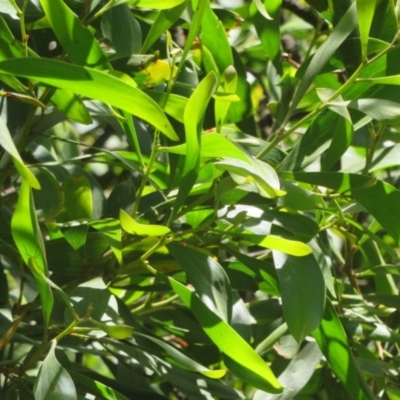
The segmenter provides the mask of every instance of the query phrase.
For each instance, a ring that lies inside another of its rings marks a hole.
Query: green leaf
[[[202,135],[201,149],[200,154],[201,158],[221,158],[223,157],[241,160],[247,162],[249,158],[244,151],[240,149],[237,145],[223,135],[214,133],[206,133]],[[182,144],[182,145],[160,148],[160,151],[164,151],[169,153],[185,155],[187,151],[187,144]]]
[[[364,113],[374,119],[383,123],[390,125],[400,125],[400,103],[387,100],[379,99],[358,99],[349,102],[339,103],[341,104],[345,104],[349,107],[356,109]]]
[[[128,338],[131,337],[134,330],[134,328],[130,326],[118,324],[119,325],[110,325],[96,321],[96,320],[91,319],[90,322],[98,328],[105,332],[108,335],[114,339],[123,340]]]
[[[295,358],[291,360],[289,364],[279,377],[279,379],[283,386],[287,388],[281,395],[268,395],[264,392],[258,391],[254,394],[253,400],[288,400],[296,396],[300,392],[310,379],[315,370],[315,368],[320,361],[322,356],[322,354],[318,346],[315,342],[310,342],[297,354]]]
[[[298,241],[290,240],[280,237],[272,235],[268,235],[257,244],[262,247],[263,247],[282,252],[283,253],[297,257],[303,257],[308,255],[312,253],[311,248],[306,244]]]
[[[103,234],[106,238],[119,264],[122,265],[122,248],[121,225],[119,221],[115,219],[106,219],[90,222],[89,225]]]
[[[138,335],[144,337],[149,340],[153,342],[159,346],[176,362],[182,367],[190,371],[198,372],[210,378],[215,379],[219,379],[223,377],[226,373],[226,369],[219,369],[211,370],[205,367],[197,362],[186,356],[186,355],[164,341],[163,341],[151,336],[138,333],[134,333],[134,335]]]
[[[48,354],[44,360],[39,370],[38,377],[34,388],[35,400],[77,400],[77,395],[74,383],[67,371],[59,364],[55,355],[55,350],[57,343],[54,339]]]
[[[180,207],[183,203],[196,181],[200,166],[201,137],[202,129],[202,122],[209,101],[216,88],[217,80],[215,74],[211,72],[204,78],[189,99],[185,109],[184,121],[186,144],[186,152],[180,187],[174,207],[174,214],[178,211]]]
[[[280,12],[282,0],[268,0],[264,1],[265,9],[266,9],[271,18],[266,20],[261,13],[256,13],[253,17],[254,25],[262,45],[269,60],[274,61],[276,57],[280,54],[281,43],[280,26]]]
[[[30,269],[37,283],[42,302],[44,319],[46,326],[49,322],[54,301],[53,295],[50,288],[47,283],[43,280],[42,275],[48,276],[48,270],[45,250],[43,238],[39,227],[36,215],[30,186],[26,182],[22,182],[19,193],[19,197],[17,205],[12,217],[11,224],[12,235],[16,245],[25,263]]]
[[[42,6],[48,20],[58,39],[67,53],[76,64],[102,70],[109,69],[109,65],[99,45],[93,35],[73,13],[69,7],[61,0],[39,0]]]
[[[148,122],[153,125],[172,140],[177,140],[178,137],[160,107],[149,97],[132,85],[107,73],[54,60],[46,59],[24,58],[20,58],[1,62],[0,63],[0,72],[7,74],[20,76],[35,80],[62,89],[69,90],[77,94],[98,100],[126,111]]]
[[[279,180],[275,170],[265,162],[251,158],[248,159],[248,163],[237,159],[233,159],[224,157],[223,160],[214,163],[215,168],[229,172],[233,180],[238,184],[251,191],[259,193],[261,197],[272,198],[286,194],[280,188]]]
[[[92,123],[92,118],[89,113],[87,109],[80,98],[73,93],[67,90],[56,90],[51,99],[53,103],[57,106],[59,110],[63,111],[69,119],[84,124],[88,124]]]
[[[93,206],[92,193],[90,185],[86,178],[83,176],[77,176],[71,175],[66,178],[63,183],[64,205],[65,215],[61,215],[64,221],[70,221],[84,219],[91,219],[93,212]]]
[[[142,43],[142,34],[140,26],[133,16],[129,8],[125,3],[109,9],[102,17],[101,22],[101,29],[105,38],[107,38],[112,45],[116,52],[115,58],[120,58],[130,56],[130,55],[139,53]]]
[[[160,36],[172,26],[176,22],[183,12],[187,5],[187,1],[183,1],[174,7],[165,9],[160,11],[151,27],[149,32],[141,48],[140,53],[143,54],[147,52],[157,40],[159,40]]]
[[[287,122],[297,107],[299,103],[316,76],[320,73],[322,69],[342,43],[357,26],[357,19],[356,6],[354,3],[344,15],[338,24],[337,24],[328,38],[319,48],[314,55],[306,70],[294,97],[285,120]]]
[[[97,395],[101,398],[109,398],[115,400],[129,400],[129,399],[114,389],[109,385],[100,382],[94,379],[85,376],[74,371],[69,371],[69,373],[75,383],[76,382],[79,386],[83,386],[88,391],[93,394]]]
[[[314,256],[310,255],[301,258],[288,256],[280,252],[273,251],[274,261],[280,284],[280,290],[282,298],[283,313],[290,332],[299,344],[304,338],[320,325],[323,316],[325,305],[325,285],[323,276],[320,268]]]
[[[121,208],[119,217],[120,217],[121,226],[125,232],[135,235],[144,236],[162,236],[166,235],[171,232],[169,228],[165,226],[161,225],[143,224],[138,223],[123,210]]]
[[[367,383],[362,376],[351,352],[349,342],[342,325],[331,302],[328,300],[326,306],[324,316],[320,327],[313,332],[313,334],[320,348],[327,360],[330,366],[337,377],[343,384],[353,399],[365,399],[374,400],[375,398],[370,389]]]
[[[261,1],[262,0],[253,0],[253,2],[256,6],[261,15],[268,20],[270,20],[272,19],[269,15],[267,11],[265,6],[264,5]]]
[[[226,273],[219,263],[207,254],[190,247],[180,245],[176,243],[170,243],[167,247],[172,256],[177,260],[186,273],[188,280],[194,287],[201,300],[209,309],[221,318],[224,322],[229,323],[232,311],[232,302],[230,282]]]
[[[232,66],[233,62],[232,51],[223,25],[214,13],[209,2],[205,2],[206,6],[204,12],[201,23],[201,29],[200,40],[203,48],[205,47],[209,52],[212,59],[214,61],[217,68],[215,71],[218,77],[219,77],[225,72],[228,67]]]
[[[231,359],[235,362],[234,366],[239,366],[235,372],[237,376],[245,381],[251,379],[253,385],[262,390],[272,393],[282,393],[282,387],[266,363],[236,331],[227,324],[207,307],[198,297],[182,284],[171,278],[168,278],[173,289],[180,297],[185,305],[191,309],[194,315],[205,332],[220,350]]]
[[[400,217],[397,213],[393,213],[400,201],[400,191],[388,183],[366,176],[354,174],[334,173],[335,172],[309,173],[297,172],[295,173],[281,173],[286,177],[295,177],[296,180],[326,187],[341,192],[350,192],[353,197],[374,216],[379,223],[386,229],[391,236],[395,239],[396,243],[400,243]]]
[[[129,3],[134,4],[135,7],[142,8],[161,9],[159,10],[169,9],[178,5],[184,2],[186,0],[130,0]]]
[[[218,91],[224,93],[236,93],[237,83],[238,79],[236,71],[231,64],[223,73],[219,84]],[[215,105],[215,115],[217,127],[217,132],[221,133],[221,128],[226,116],[231,103],[222,98],[216,98]]]
[[[3,148],[11,155],[13,162],[17,170],[21,176],[29,185],[35,189],[40,189],[41,187],[39,182],[35,176],[24,163],[16,147],[8,129],[2,117],[0,115],[0,143]]]
[[[368,53],[368,44],[369,34],[374,15],[375,8],[376,6],[377,0],[356,0],[358,21],[361,43],[362,50],[362,54],[364,61],[367,57]]]

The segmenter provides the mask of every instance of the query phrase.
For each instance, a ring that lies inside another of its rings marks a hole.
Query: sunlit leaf
[[[35,400],[48,400],[52,399],[57,400],[77,400],[77,394],[74,383],[67,371],[59,363],[55,355],[55,350],[57,343],[54,339],[51,344],[51,347],[49,352],[42,364],[39,370],[38,376],[34,390]]]
[[[166,235],[171,232],[168,227],[161,225],[155,225],[149,224],[147,225],[138,223],[123,210],[121,208],[120,213],[120,220],[122,228],[128,233],[141,236],[162,236]]]

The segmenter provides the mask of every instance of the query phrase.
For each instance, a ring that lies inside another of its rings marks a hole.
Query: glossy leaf
[[[293,113],[297,106],[316,76],[317,76],[330,58],[347,37],[357,26],[357,19],[356,6],[354,3],[348,10],[340,21],[335,27],[328,39],[322,44],[313,57],[306,70],[299,86],[295,94],[289,110],[286,119]]]
[[[169,122],[166,118],[161,109],[155,102],[134,86],[106,73],[87,68],[85,68],[54,60],[46,60],[30,58],[26,59],[21,58],[5,61],[0,63],[0,72],[13,75],[21,76],[63,89],[70,90],[77,94],[95,99],[114,106],[131,113],[131,114],[143,119],[152,124],[172,140],[177,140],[177,135]]]
[[[96,69],[108,69],[108,63],[100,47],[92,34],[73,13],[67,5],[61,0],[39,0],[46,14],[48,20],[57,37],[70,57],[79,65],[86,66]]]
[[[166,235],[171,232],[168,227],[161,225],[153,225],[151,224],[147,225],[138,223],[123,210],[121,208],[119,219],[120,217],[121,226],[126,232],[134,235],[145,236],[162,236]]]
[[[176,243],[170,243],[167,247],[172,256],[179,262],[186,274],[189,282],[194,286],[197,294],[205,305],[213,312],[221,318],[224,322],[229,323],[232,312],[232,301],[230,283],[227,275],[225,271],[218,262],[208,255],[200,251],[190,247],[181,246]]]
[[[91,219],[93,212],[93,204],[91,188],[87,180],[84,176],[68,176],[63,183],[64,203],[65,216],[63,216],[64,220],[69,221],[83,219]]]
[[[1,145],[11,156],[15,166],[17,170],[23,179],[32,187],[36,189],[40,189],[41,187],[39,182],[35,176],[24,163],[16,147],[8,129],[2,118],[0,116],[0,141]]]
[[[235,182],[241,185],[248,186],[251,191],[256,191],[263,197],[272,198],[286,194],[280,188],[278,177],[274,169],[267,164],[258,160],[252,160],[248,163],[235,159],[225,158],[221,161],[215,162],[214,164],[217,169],[228,171]]]
[[[54,301],[52,292],[47,283],[43,280],[42,275],[47,276],[48,270],[43,238],[39,227],[36,215],[30,186],[23,181],[20,188],[17,206],[11,221],[11,228],[13,237],[17,247],[25,263],[30,269],[36,281],[43,304],[43,312],[45,323],[48,325]]]
[[[196,318],[205,332],[224,354],[234,361],[235,365],[238,367],[235,372],[240,377],[245,380],[250,379],[255,386],[268,392],[275,393],[280,393],[283,389],[268,366],[256,352],[251,348],[249,344],[242,339],[239,334],[202,303],[200,299],[187,288],[173,279],[169,278],[170,283],[173,289],[181,298],[184,304],[191,309]],[[251,369],[247,368],[251,365]]]
[[[136,333],[136,335],[142,336],[149,340],[153,342],[165,350],[167,354],[171,357],[181,366],[191,371],[195,372],[199,372],[205,376],[214,379],[218,379],[223,377],[226,373],[226,369],[211,370],[205,367],[193,360],[188,357],[183,353],[179,351],[173,346],[152,336],[146,335],[140,333]]]
[[[281,237],[269,235],[258,243],[259,246],[265,247],[270,249],[279,251],[292,256],[301,257],[306,256],[312,253],[312,251],[308,245],[302,242],[285,239]]]
[[[357,365],[351,352],[348,340],[342,325],[330,301],[327,302],[321,326],[313,332],[313,334],[321,350],[335,374],[340,380],[346,388],[349,394],[355,399],[375,399],[363,377]]]
[[[357,0],[356,2],[357,8],[357,12],[361,43],[362,49],[363,58],[366,59],[367,55],[368,42],[369,34],[372,22],[377,1],[375,0],[366,0],[368,1]]]
[[[119,58],[124,57],[139,53],[142,42],[142,32],[139,24],[132,15],[129,7],[125,4],[121,4],[112,8],[102,16],[101,23],[101,29],[104,35],[111,43],[116,52],[115,58]]]
[[[325,305],[325,283],[320,268],[313,255],[309,255],[301,258],[286,255],[280,252],[274,251],[273,253],[275,265],[280,284],[280,290],[282,298],[282,303],[285,320],[291,333],[299,344],[304,338],[320,325],[323,316]]]
[[[136,7],[147,8],[159,9],[162,10],[171,8],[176,6],[180,4],[186,0],[165,0],[167,1],[161,0],[130,0],[130,3],[133,3]]]
[[[169,29],[175,22],[179,18],[186,7],[186,1],[181,1],[178,5],[170,7],[160,11],[151,27],[149,32],[144,42],[140,51],[142,54],[146,53],[165,31]]]
[[[182,174],[181,183],[178,193],[174,209],[176,213],[189,193],[196,180],[200,166],[200,157],[201,141],[202,123],[208,102],[216,88],[217,83],[215,74],[210,73],[202,81],[190,97],[185,109],[184,120],[186,143],[186,150],[185,161]]]
[[[77,400],[77,394],[74,383],[67,371],[59,364],[55,355],[55,350],[57,343],[54,339],[51,344],[50,350],[42,364],[39,370],[37,382],[34,389],[35,400],[48,400],[52,399],[57,400]]]

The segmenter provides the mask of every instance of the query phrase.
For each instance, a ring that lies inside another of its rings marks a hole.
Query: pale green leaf
[[[128,233],[135,235],[144,236],[162,236],[166,235],[171,232],[168,227],[161,225],[155,225],[149,224],[147,225],[138,223],[123,210],[121,208],[120,213],[120,220],[122,228]]]

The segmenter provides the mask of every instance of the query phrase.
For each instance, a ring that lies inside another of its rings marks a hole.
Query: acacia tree
[[[0,153],[0,334],[1,398],[11,399],[125,399],[356,399],[399,399],[399,303],[398,291],[400,224],[399,159],[400,83],[398,4],[395,0],[285,1],[132,0],[0,0],[0,78],[1,82]]]

